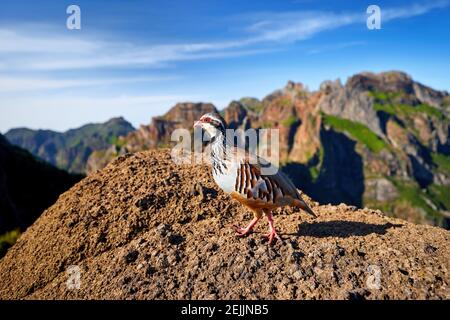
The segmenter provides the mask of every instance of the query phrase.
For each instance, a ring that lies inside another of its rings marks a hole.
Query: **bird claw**
[[[237,236],[240,237],[245,237],[249,235],[253,231],[250,229],[248,229],[236,226],[237,225],[233,225],[233,229],[235,230]]]
[[[268,244],[271,245],[274,239],[281,241],[282,241],[281,237],[277,234],[275,230],[272,231],[265,235],[263,237],[267,239],[268,240]]]

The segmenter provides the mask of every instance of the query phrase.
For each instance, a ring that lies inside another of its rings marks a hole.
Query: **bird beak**
[[[202,125],[201,121],[197,121],[195,122],[193,127],[196,128],[197,127],[201,127]]]

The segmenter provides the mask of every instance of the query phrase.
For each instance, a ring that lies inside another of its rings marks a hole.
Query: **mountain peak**
[[[109,119],[109,120],[104,123],[104,124],[119,123],[123,123],[132,125],[123,117],[121,116],[117,116],[119,117],[114,117]]]
[[[355,75],[351,77],[347,80],[346,86],[362,90],[374,91],[375,90],[377,91],[404,92],[408,94],[412,94],[414,92],[413,85],[414,82],[410,76],[403,72],[397,71],[389,71],[387,72],[376,73],[368,72],[363,72]]]
[[[299,82],[296,82],[289,80],[285,86],[284,89],[284,91],[289,93],[296,92],[300,92],[305,90],[305,88],[303,84]]]
[[[181,102],[183,103],[178,103],[169,110],[166,114],[162,116],[162,118],[169,121],[180,122],[190,122],[193,124],[194,121],[199,119],[201,115],[210,112],[217,112],[216,107],[212,103],[196,102],[198,103],[192,102]]]

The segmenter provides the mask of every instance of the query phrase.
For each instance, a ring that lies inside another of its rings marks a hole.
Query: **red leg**
[[[254,218],[249,224],[246,228],[242,228],[237,226],[234,226],[234,228],[237,234],[237,236],[243,237],[249,235],[252,231],[253,228],[260,219],[260,217],[256,217],[256,215]]]
[[[281,239],[276,232],[272,215],[269,211],[269,213],[266,213],[269,225],[269,233],[266,235],[265,236],[268,240],[269,245],[272,244],[273,240],[276,239],[280,240],[281,242]]]

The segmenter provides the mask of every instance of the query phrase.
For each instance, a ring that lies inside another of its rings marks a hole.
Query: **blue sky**
[[[65,130],[90,122],[101,122],[115,116],[123,116],[135,126],[149,123],[152,116],[162,114],[177,102],[188,101],[212,102],[219,108],[223,108],[232,100],[247,96],[261,98],[292,80],[304,83],[312,90],[316,90],[322,81],[340,78],[344,83],[348,76],[363,71],[403,70],[417,80],[436,89],[450,90],[450,1],[336,1],[304,0],[280,1],[210,1],[118,1],[53,1],[49,0],[31,1],[2,1],[0,5],[0,132],[16,127],[23,127]],[[81,7],[81,30],[67,30],[66,25],[66,9],[71,3]],[[381,7],[381,30],[369,30],[366,26],[366,9],[371,3]]]

